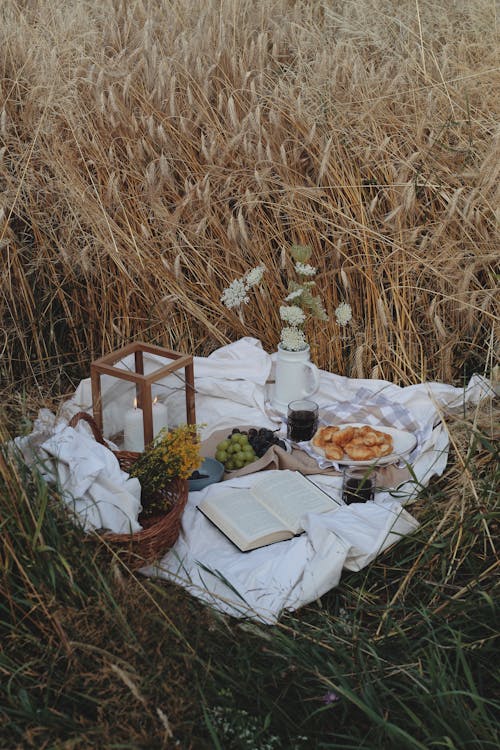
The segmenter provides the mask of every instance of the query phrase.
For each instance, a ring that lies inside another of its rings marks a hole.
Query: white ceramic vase
[[[276,358],[275,383],[271,400],[273,407],[285,413],[288,405],[291,401],[309,398],[318,389],[320,377],[318,368],[310,360],[310,347],[297,351],[290,351],[285,349],[279,344]]]

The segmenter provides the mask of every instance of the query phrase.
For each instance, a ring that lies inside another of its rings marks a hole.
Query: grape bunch
[[[271,446],[276,445],[284,449],[286,448],[285,442],[276,435],[272,430],[265,428],[256,429],[255,427],[248,430],[248,437],[250,445],[254,448],[255,452],[258,457],[262,457]]]
[[[285,449],[285,442],[277,437],[272,430],[265,428],[256,429],[252,428],[247,431],[234,428],[228,436],[217,444],[216,448],[215,459],[223,463],[227,471],[238,469],[251,463],[264,455],[269,448],[273,445],[278,445]]]

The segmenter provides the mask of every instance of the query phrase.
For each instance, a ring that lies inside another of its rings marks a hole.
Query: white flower
[[[283,349],[291,351],[298,351],[306,348],[307,342],[304,334],[302,330],[292,326],[284,327],[281,332],[281,342]]]
[[[297,274],[304,276],[314,276],[318,270],[316,268],[306,263],[296,262],[295,266],[295,270]]]
[[[352,309],[350,305],[346,303],[342,302],[335,310],[335,316],[339,325],[344,326],[348,324],[352,319]]]
[[[312,290],[316,283],[312,278],[316,275],[318,269],[308,263],[312,253],[312,247],[293,245],[289,252],[293,261],[296,278],[289,281],[287,293],[279,307],[279,314],[283,324],[280,343],[283,348],[292,351],[298,351],[307,347],[307,342],[303,330],[308,315],[323,320],[328,319],[319,297],[313,294]],[[251,292],[263,291],[261,284],[262,279],[267,270],[264,263],[252,268],[239,278],[235,279],[223,290],[220,300],[227,308],[236,310],[243,325],[244,323],[243,307],[250,302]],[[349,315],[344,314],[342,325],[346,324],[350,319],[350,307],[346,306],[349,310]],[[340,320],[338,311],[336,319]]]
[[[299,326],[303,324],[305,320],[305,314],[303,310],[299,307],[295,305],[290,306],[280,306],[280,318],[285,322],[292,326]]]
[[[247,289],[259,284],[266,269],[264,265],[260,265],[252,269],[247,273],[245,278],[245,282]]]
[[[221,298],[221,302],[229,309],[241,307],[240,306],[249,302],[249,298],[247,294],[247,289],[242,279],[235,279],[230,284],[223,292]]]

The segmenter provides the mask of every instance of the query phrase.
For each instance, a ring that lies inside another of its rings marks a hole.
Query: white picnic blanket
[[[400,387],[385,381],[347,378],[320,370],[320,386],[314,397],[324,414],[341,414],[343,422],[369,421],[413,430],[419,441],[410,457],[411,477],[398,486],[377,492],[374,503],[345,506],[340,501],[341,477],[320,474],[310,477],[341,505],[327,515],[309,515],[304,521],[305,533],[291,540],[241,554],[196,508],[202,498],[221,491],[221,485],[213,485],[200,492],[191,492],[183,517],[181,533],[176,544],[157,565],[141,569],[143,574],[173,580],[218,610],[239,617],[248,617],[272,624],[284,610],[292,611],[318,598],[338,584],[343,569],[360,570],[401,537],[414,532],[419,523],[405,508],[434,475],[441,475],[447,464],[449,441],[442,414],[495,395],[489,381],[475,374],[464,390],[436,382]],[[137,522],[134,490],[126,476],[102,461],[102,455],[93,454],[85,423],[80,423],[75,430],[88,438],[85,448],[87,481],[82,476],[82,456],[67,421],[78,410],[92,411],[90,379],[83,380],[57,419],[42,412],[31,436],[15,439],[27,460],[42,455],[50,461],[44,464],[47,478],[57,477],[63,486],[63,495],[81,517],[86,528],[113,527],[115,521],[121,529]],[[222,428],[251,424],[275,428],[284,420],[269,405],[269,390],[274,370],[274,356],[266,353],[257,339],[245,337],[204,357],[194,357],[197,423],[203,425],[202,438]],[[133,401],[132,387],[129,382],[106,377],[102,379],[105,436],[113,435],[123,427],[123,414]],[[153,386],[153,394],[167,404],[170,426],[185,421],[184,387],[177,372]],[[223,486],[248,487],[257,475],[248,475],[223,482]],[[145,372],[151,372],[161,361],[155,355],[145,355]],[[132,358],[125,358],[120,366],[133,368]]]

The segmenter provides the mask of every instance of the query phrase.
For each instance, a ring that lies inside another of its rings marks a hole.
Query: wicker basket
[[[139,515],[139,520],[144,530],[131,534],[118,534],[110,532],[103,532],[98,534],[99,538],[106,542],[132,570],[151,563],[160,558],[175,544],[180,531],[181,519],[188,497],[188,480],[176,478],[172,480],[162,493],[171,506],[171,510],[165,514],[143,519]],[[97,442],[106,446],[104,439],[92,417],[87,412],[79,412],[71,418],[69,425],[74,428],[80,420],[85,421],[90,427]],[[118,460],[122,470],[128,472],[141,454],[128,451],[112,451]]]

